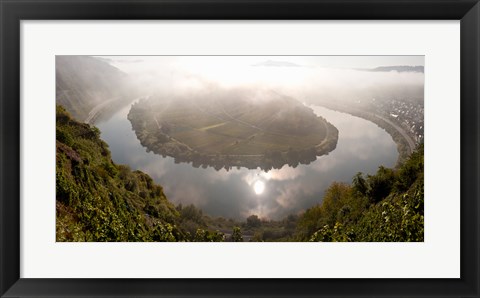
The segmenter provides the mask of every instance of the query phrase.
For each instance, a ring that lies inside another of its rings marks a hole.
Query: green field
[[[229,102],[214,100],[204,102],[198,101],[189,103],[185,101],[173,102],[167,105],[152,100],[144,105],[151,105],[146,109],[150,111],[147,121],[158,123],[157,129],[161,129],[162,125],[167,125],[170,129],[165,133],[180,142],[199,152],[207,154],[224,154],[247,155],[264,154],[267,150],[284,152],[290,148],[295,149],[302,149],[314,146],[321,143],[327,137],[326,124],[309,109],[288,98],[275,95],[266,104],[250,103],[234,99]],[[292,129],[282,129],[286,127]]]
[[[168,99],[160,98],[151,98],[133,105],[128,116],[137,135],[143,145],[157,153],[178,158],[182,161],[192,161],[200,156],[211,161],[208,157],[235,157],[235,165],[243,164],[241,157],[250,158],[249,166],[260,157],[269,156],[269,161],[277,165],[280,160],[286,161],[286,155],[289,151],[291,156],[296,156],[292,151],[302,154],[313,151],[317,156],[327,153],[335,148],[338,135],[337,129],[321,117],[316,116],[313,111],[296,100],[273,92],[264,94],[261,100],[256,100],[249,97],[242,98],[228,93],[222,95],[199,100],[183,98]],[[272,161],[273,155],[281,158]],[[301,159],[305,162],[312,157]]]

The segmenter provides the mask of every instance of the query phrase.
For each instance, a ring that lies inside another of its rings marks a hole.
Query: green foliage
[[[193,204],[184,207],[181,205],[177,206],[177,210],[179,210],[181,217],[182,221],[191,221],[201,225],[205,224],[203,217],[203,213],[201,209],[196,208]]]
[[[296,234],[299,241],[304,241],[308,239],[313,234],[322,227],[320,222],[323,220],[323,215],[324,213],[322,209],[321,205],[316,205],[306,210],[300,217],[298,221]]]
[[[161,187],[155,184],[149,176],[139,171],[131,171],[128,167],[115,165],[111,160],[107,144],[99,139],[100,132],[97,128],[77,122],[61,107],[57,105],[56,183],[57,215],[56,228],[58,241],[185,241],[185,232],[178,227],[179,215],[173,206],[166,198]]]
[[[243,242],[243,238],[242,234],[241,229],[240,227],[234,227],[232,233],[232,241],[235,242]]]
[[[398,178],[394,186],[400,191],[405,191],[418,179],[423,179],[423,175],[424,161],[423,156],[424,147],[423,143],[419,145],[416,151],[411,154],[410,158],[406,160],[402,167],[398,170]]]
[[[347,207],[351,197],[351,188],[349,185],[342,183],[334,182],[327,190],[324,197],[322,205],[324,216],[325,222],[322,222],[322,227],[324,223],[332,225],[337,221],[337,217],[339,214],[339,210],[346,205]]]
[[[261,221],[258,217],[257,215],[252,215],[248,217],[246,221],[247,227],[254,228],[261,226]]]
[[[355,191],[356,191],[358,195],[366,196],[367,195],[368,187],[367,182],[363,176],[364,175],[360,172],[358,172],[354,177],[352,181],[352,185]]]
[[[240,226],[242,230],[242,234],[244,241],[271,242],[276,242],[295,241],[294,235],[296,230],[298,216],[292,214],[281,220],[273,220],[261,219],[256,215],[252,215],[247,218],[246,221],[236,226]]]
[[[332,229],[328,224],[324,226],[312,235],[309,241],[314,242],[345,242],[352,241],[354,234],[353,230],[349,229],[348,231],[343,224],[336,222]]]
[[[424,197],[423,186],[416,185],[410,192],[386,201],[380,203],[372,207],[358,223],[356,229],[357,241],[423,241],[424,237],[424,224],[423,203]]]
[[[395,179],[393,170],[380,166],[376,174],[374,175],[368,175],[367,182],[368,187],[367,191],[367,195],[370,199],[372,203],[376,203],[382,200],[387,197],[390,193],[392,189],[395,182]]]
[[[210,231],[201,229],[197,229],[195,236],[193,241],[198,242],[223,242],[225,239],[225,235],[222,233],[218,231]]]
[[[338,183],[333,183],[326,192],[322,204],[309,208],[299,218],[297,228],[296,239],[302,241],[414,241],[424,241],[424,215],[423,144],[411,155],[397,171],[380,167],[375,175],[368,175],[366,179],[361,172],[355,175],[350,186]]]
[[[297,240],[304,241],[308,241],[315,232],[325,228],[334,227],[337,223],[348,224],[353,223],[358,220],[369,203],[369,199],[367,197],[360,195],[354,186],[352,187],[346,184],[334,182],[326,191],[322,204],[307,209],[305,213],[299,218],[297,228]]]
[[[178,233],[175,226],[169,223],[162,223],[158,221],[157,221],[153,223],[152,231],[152,241],[161,242],[174,242],[180,240],[179,237]]]

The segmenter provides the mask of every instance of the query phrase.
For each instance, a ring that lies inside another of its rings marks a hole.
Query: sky
[[[113,64],[128,72],[134,70],[134,65],[147,64],[151,66],[158,64],[174,64],[178,63],[184,65],[190,63],[197,64],[202,61],[210,63],[225,63],[233,65],[251,65],[267,61],[284,61],[307,67],[349,68],[373,68],[381,66],[395,66],[399,65],[418,66],[424,66],[424,56],[103,56],[103,58],[113,60]]]
[[[302,57],[306,64],[319,67],[344,68],[373,68],[381,66],[396,66],[400,65],[417,66],[424,66],[424,56],[317,56],[313,57]]]
[[[239,87],[252,89],[261,87],[279,91],[302,101],[316,99],[345,100],[359,100],[373,97],[377,94],[392,97],[413,97],[423,99],[424,74],[411,72],[377,72],[363,71],[363,69],[371,69],[382,66],[424,66],[424,56],[102,56],[110,64],[129,74],[143,91],[150,94],[160,94],[171,97],[181,95],[187,96],[207,94],[215,88],[230,88]]]

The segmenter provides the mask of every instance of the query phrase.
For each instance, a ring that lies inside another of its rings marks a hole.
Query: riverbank
[[[329,103],[323,102],[318,104],[329,109],[340,112],[349,114],[372,122],[378,126],[383,129],[390,135],[397,146],[397,150],[399,154],[396,164],[396,168],[416,149],[416,145],[412,138],[408,134],[408,133],[399,126],[391,121],[373,113],[348,106],[340,104],[334,103]]]
[[[300,164],[309,164],[321,156],[335,150],[338,139],[338,129],[321,117],[316,116],[312,110],[295,101],[272,100],[266,104],[253,105],[241,102],[229,111],[219,103],[213,103],[200,107],[196,104],[179,103],[175,106],[166,105],[152,106],[148,101],[142,101],[132,105],[127,117],[130,122],[138,140],[147,150],[163,156],[173,157],[176,163],[192,163],[193,167],[212,167],[216,170],[237,168],[260,169],[267,171],[274,169],[281,169],[285,164],[295,168]]]

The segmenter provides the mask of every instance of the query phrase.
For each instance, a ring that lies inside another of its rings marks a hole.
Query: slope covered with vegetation
[[[333,183],[326,192],[322,203],[309,209],[300,217],[297,227],[297,238],[301,241],[354,241],[358,242],[367,241],[379,242],[400,241],[424,241],[424,181],[423,172],[424,166],[423,145],[420,145],[412,155],[396,170],[380,167],[375,175],[364,175],[360,172],[354,177],[351,185],[342,183]]]
[[[114,164],[111,159],[107,144],[98,138],[100,133],[97,128],[76,121],[61,107],[57,105],[56,130],[56,167],[57,241],[176,241],[184,239],[183,232],[176,226],[176,220],[179,215],[175,208],[166,198],[160,186],[154,184],[153,180],[147,175],[139,171],[131,171],[128,167]]]

